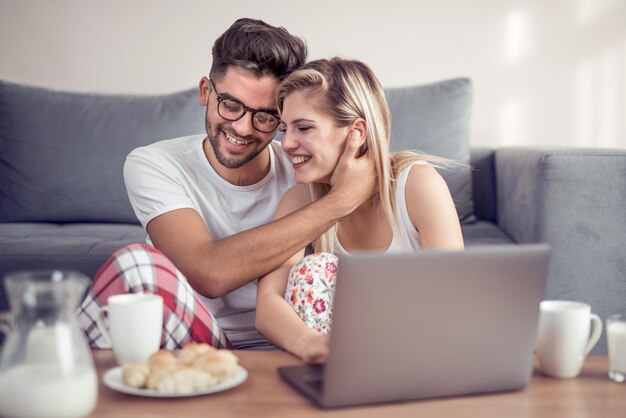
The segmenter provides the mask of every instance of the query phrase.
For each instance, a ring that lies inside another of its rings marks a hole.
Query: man
[[[124,175],[129,197],[138,218],[147,231],[149,245],[133,245],[119,249],[98,273],[90,291],[78,310],[79,321],[93,347],[108,347],[94,323],[100,307],[111,294],[127,292],[153,292],[164,298],[164,332],[162,344],[165,348],[176,348],[192,341],[208,342],[213,345],[240,348],[269,346],[268,341],[255,330],[256,280],[261,276],[273,270],[370,197],[375,183],[373,164],[367,157],[356,158],[359,141],[349,142],[332,180],[332,189],[327,196],[290,215],[270,223],[282,195],[293,183],[292,163],[274,139],[280,121],[275,101],[275,93],[280,80],[306,61],[306,44],[286,31],[257,20],[239,19],[214,43],[212,65],[209,76],[200,80],[200,104],[206,107],[205,123],[207,134],[163,141],[134,150],[125,162]],[[347,183],[348,176],[357,176],[363,180],[357,189]]]

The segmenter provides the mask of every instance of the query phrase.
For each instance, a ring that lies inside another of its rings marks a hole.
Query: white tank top
[[[420,250],[419,235],[412,223],[409,215],[406,202],[405,191],[409,173],[413,165],[418,164],[423,164],[428,165],[427,161],[416,161],[406,167],[399,173],[395,193],[395,213],[400,225],[400,235],[394,235],[391,243],[385,253],[412,252]],[[349,255],[350,253],[344,249],[335,233],[334,241],[335,249],[335,254]]]

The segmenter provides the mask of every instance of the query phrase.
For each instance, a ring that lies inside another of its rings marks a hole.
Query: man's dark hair
[[[210,72],[211,78],[218,80],[224,76],[228,67],[232,66],[248,70],[259,76],[272,76],[279,81],[305,63],[307,54],[307,46],[303,40],[290,34],[285,28],[272,26],[260,20],[243,18],[238,20],[215,41],[212,51],[213,60]]]

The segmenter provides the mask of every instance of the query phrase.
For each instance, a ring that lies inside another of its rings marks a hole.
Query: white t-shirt
[[[416,164],[422,164],[427,165],[428,163],[424,161],[416,161],[403,169],[398,175],[395,196],[395,213],[400,225],[400,235],[394,234],[392,241],[385,253],[412,252],[419,251],[421,247],[418,234],[410,218],[406,201],[406,186],[411,167]],[[350,253],[343,248],[338,238],[335,233],[334,242],[335,254],[349,255]]]
[[[170,211],[182,208],[191,208],[197,211],[204,221],[213,239],[219,240],[271,221],[282,196],[294,183],[293,169],[290,160],[282,150],[279,142],[273,141],[268,147],[270,154],[270,171],[266,177],[257,183],[249,186],[239,186],[229,183],[218,175],[207,160],[203,148],[204,135],[193,135],[159,142],[133,150],[127,158],[124,168],[124,177],[129,198],[136,215],[144,228],[153,218]],[[199,296],[236,348],[270,344],[255,328],[255,314],[257,281],[255,280],[220,298],[212,299]],[[245,254],[237,254],[232,257],[245,257]],[[148,236],[147,243],[152,245]]]

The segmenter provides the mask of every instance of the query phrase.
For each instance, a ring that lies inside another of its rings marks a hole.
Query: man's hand
[[[311,332],[303,335],[298,340],[295,354],[299,356],[304,362],[311,364],[322,364],[326,362],[329,352],[330,336],[328,335],[318,333],[317,331],[311,330]]]
[[[331,187],[329,194],[334,194],[342,206],[345,204],[346,214],[350,213],[374,195],[377,191],[377,179],[374,162],[370,152],[366,149],[364,153],[360,150],[361,142],[359,135],[351,135],[346,142],[344,151],[330,179]]]

